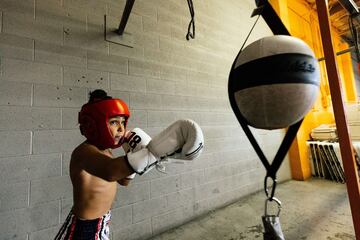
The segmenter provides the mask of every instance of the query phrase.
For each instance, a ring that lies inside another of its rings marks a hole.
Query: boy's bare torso
[[[73,211],[75,215],[79,218],[84,219],[93,219],[101,217],[109,211],[114,200],[116,194],[117,188],[117,182],[110,182],[89,173],[83,168],[85,159],[80,157],[73,154],[70,164],[70,177],[72,182],[73,188],[73,192],[74,202]],[[107,150],[103,150],[103,154],[112,157],[111,151]],[[87,144],[81,144],[78,148],[84,148],[88,147]]]

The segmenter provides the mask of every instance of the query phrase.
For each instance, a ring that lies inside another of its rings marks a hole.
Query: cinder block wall
[[[168,165],[166,175],[155,170],[144,176],[138,177],[127,187],[119,187],[117,199],[113,206],[112,239],[144,239],[179,225],[211,210],[225,205],[262,188],[265,171],[238,123],[229,105],[227,93],[227,85],[229,69],[253,22],[249,15],[256,6],[253,0],[200,1],[194,0],[196,23],[196,40],[186,41],[185,36],[190,17],[186,0],[136,0],[126,31],[134,37],[134,49],[103,41],[104,14],[108,15],[108,25],[117,27],[126,0],[0,0],[0,49],[1,63],[0,97],[0,239],[33,240],[51,239],[59,229],[72,205],[72,188],[68,173],[69,160],[72,149],[84,140],[78,131],[77,114],[89,91],[98,88],[104,88],[112,96],[121,98],[129,104],[131,111],[130,127],[137,126],[154,135],[176,119],[191,118],[200,123],[205,135],[206,147],[202,156],[194,162]],[[271,160],[284,132],[280,131],[254,131],[265,152]],[[264,21],[260,20],[248,42],[271,34]],[[290,179],[289,162],[285,161],[279,175],[280,180]]]

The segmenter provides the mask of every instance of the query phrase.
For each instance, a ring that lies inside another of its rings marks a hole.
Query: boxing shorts
[[[109,233],[109,227],[111,216],[111,212],[109,211],[103,216],[99,218],[90,220],[84,220],[79,218],[74,215],[72,211],[70,212],[61,228],[60,229],[54,240],[110,240]]]

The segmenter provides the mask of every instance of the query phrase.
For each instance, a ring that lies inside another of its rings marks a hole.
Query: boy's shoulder
[[[81,158],[85,157],[95,151],[96,151],[96,147],[92,145],[85,142],[83,142],[74,149],[71,155],[71,159],[83,159]]]
[[[71,155],[71,159],[74,160],[81,161],[82,159],[86,159],[101,158],[106,155],[107,157],[111,157],[106,150],[102,151],[97,148],[96,146],[86,142],[83,142],[74,149]]]

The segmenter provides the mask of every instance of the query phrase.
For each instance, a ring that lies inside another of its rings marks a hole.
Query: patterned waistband
[[[111,211],[109,210],[105,215],[101,217],[96,219],[88,220],[81,219],[75,216],[71,210],[70,212],[55,238],[55,240],[74,240],[72,239],[80,240],[84,239],[105,240],[109,240],[109,227],[111,216]]]

